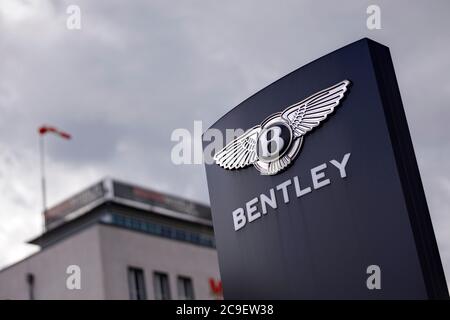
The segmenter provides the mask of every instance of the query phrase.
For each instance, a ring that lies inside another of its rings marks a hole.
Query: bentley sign
[[[210,127],[225,133],[226,129],[244,128],[245,133],[231,141],[214,155],[214,163],[206,165],[207,176],[224,296],[228,299],[432,299],[448,297],[448,292],[405,116],[388,47],[363,39],[340,49],[300,68],[265,88],[240,104]],[[377,273],[377,284],[369,285],[372,270]]]

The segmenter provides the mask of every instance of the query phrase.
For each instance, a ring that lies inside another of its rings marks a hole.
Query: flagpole
[[[58,129],[52,126],[44,126],[39,127],[38,131],[39,135],[39,141],[40,163],[41,180],[42,198],[42,207],[43,225],[42,223],[43,229],[43,234],[46,230],[46,217],[47,205],[46,198],[47,194],[46,185],[45,158],[45,154],[44,135],[48,132],[56,134],[62,138],[70,140],[72,136],[68,133]]]
[[[44,135],[40,133],[39,138],[40,160],[41,181],[42,197],[42,208],[43,206],[42,215],[43,219],[42,223],[43,231],[44,233],[46,229],[45,220],[45,215],[47,207],[46,202],[46,187],[45,170],[45,166],[44,145]]]

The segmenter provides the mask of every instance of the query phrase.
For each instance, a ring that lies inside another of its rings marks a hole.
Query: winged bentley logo
[[[299,153],[305,135],[316,127],[330,115],[339,104],[348,88],[350,81],[344,80],[332,86],[314,94],[303,100],[288,107],[284,111],[273,114],[260,124],[248,130],[243,134],[232,141],[214,155],[214,161],[223,168],[228,170],[239,169],[252,165],[264,175],[275,175],[289,166]]]

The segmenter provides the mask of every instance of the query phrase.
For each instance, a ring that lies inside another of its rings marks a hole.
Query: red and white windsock
[[[71,135],[68,133],[51,126],[48,126],[44,125],[39,128],[38,131],[40,135],[44,135],[47,133],[53,133],[65,139],[71,139]]]

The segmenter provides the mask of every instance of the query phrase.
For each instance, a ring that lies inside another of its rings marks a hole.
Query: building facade
[[[221,299],[221,285],[210,212],[207,206],[117,181],[106,179],[45,212],[46,232],[29,242],[41,246],[40,251],[15,264],[0,271],[0,299],[204,299]]]

